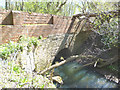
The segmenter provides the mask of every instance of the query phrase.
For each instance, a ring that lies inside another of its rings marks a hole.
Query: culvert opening
[[[60,50],[56,55],[54,59],[52,64],[55,64],[55,62],[59,62],[62,61],[61,58],[62,56],[65,60],[66,59],[72,55],[71,51],[67,48],[63,48],[65,49]]]

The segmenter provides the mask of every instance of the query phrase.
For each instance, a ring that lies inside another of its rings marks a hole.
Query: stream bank
[[[113,57],[113,56],[118,54],[117,52],[117,48],[109,49],[111,50],[104,49],[104,45],[101,41],[101,38],[102,36],[98,34],[93,31],[85,31],[81,32],[77,35],[75,40],[71,48],[66,46],[68,45],[70,40],[71,40],[72,34],[65,34],[51,35],[46,38],[39,40],[39,44],[40,43],[36,48],[34,45],[29,46],[29,44],[24,42],[25,43],[20,43],[25,45],[22,51],[18,51],[17,53],[12,53],[11,57],[8,58],[8,61],[10,61],[14,58],[16,64],[19,66],[28,73],[32,73],[33,71],[38,72],[39,72],[50,66],[51,66],[52,63],[58,61],[58,62],[62,60],[59,59],[62,57],[65,59],[66,59],[72,55],[83,55],[87,56],[88,55],[97,56],[100,58],[109,58]],[[92,62],[96,60],[93,59],[84,57],[77,60],[74,60],[75,64],[74,65],[70,65],[69,69],[72,68],[76,67],[74,66],[80,67],[79,65],[83,64],[84,65]],[[104,78],[108,69],[102,69],[102,70],[104,70],[100,73],[104,75],[103,76],[102,78]],[[93,65],[90,66],[91,70],[89,71],[94,71],[93,69],[97,68],[98,67],[93,67]],[[75,75],[74,70],[71,75],[73,75],[70,77],[74,77],[76,74]],[[112,82],[112,81],[116,81],[117,82],[118,84],[119,80],[118,78],[117,81],[115,79],[110,81]],[[101,68],[100,70],[95,69],[97,70],[99,74],[101,70]],[[65,74],[67,71],[71,71],[69,70],[65,70]],[[109,73],[111,75],[112,75],[110,71]],[[81,76],[84,78],[84,75]],[[79,78],[79,74],[78,74],[77,78],[78,76]],[[98,79],[100,78],[102,77],[98,77]],[[119,77],[117,76],[116,76],[117,78]],[[102,51],[103,53],[100,52]],[[64,69],[66,69],[65,67]],[[77,72],[79,73],[79,71]],[[104,52],[105,51],[107,52]],[[62,71],[61,72],[62,74]],[[106,82],[106,79],[105,80]],[[75,77],[76,78],[76,76]]]
[[[106,48],[107,47],[103,44],[102,40],[103,36],[98,33],[94,31],[89,31],[91,30],[87,31],[82,31],[78,33],[74,41],[70,47],[64,48],[60,50],[59,49],[54,59],[54,64],[55,62],[59,62],[62,60],[59,58],[64,57],[62,58],[66,59],[73,55],[82,55],[86,56],[79,59],[72,61],[75,62],[76,62],[81,65],[81,64],[84,65],[91,63],[93,63],[94,61],[94,64],[89,65],[88,64],[88,68],[91,68],[91,70],[96,71],[96,72],[101,74],[105,78],[116,83],[120,83],[119,72],[120,74],[118,64],[119,57],[117,56],[120,56],[118,52],[119,51],[118,49],[120,48],[116,47]],[[96,63],[96,62],[98,59],[102,60],[106,60],[104,61],[98,62]],[[88,56],[92,56],[90,58],[86,57]],[[116,61],[114,62],[112,64],[112,61]],[[97,57],[98,58],[93,58],[93,57]],[[112,57],[116,57],[115,59]],[[95,63],[97,64],[95,66]]]

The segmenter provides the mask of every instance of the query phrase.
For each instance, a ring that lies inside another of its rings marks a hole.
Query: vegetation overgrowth
[[[23,51],[24,47],[27,47],[29,51],[30,49],[30,47],[34,46],[35,49],[39,44],[39,40],[41,39],[45,39],[41,37],[43,36],[39,36],[39,38],[33,37],[31,37],[21,36],[19,40],[18,41],[18,42],[9,41],[11,42],[4,44],[3,43],[0,47],[0,75],[1,76],[0,79],[0,88],[34,88],[32,87],[37,88],[49,88],[47,87],[51,88],[55,87],[51,81],[47,78],[45,76],[39,75],[38,75],[34,72],[30,73],[25,71],[20,65],[15,62],[17,61],[13,59],[15,59],[15,55],[13,56],[11,55],[17,53],[18,51],[21,52]]]
[[[38,87],[43,88],[47,87],[50,83],[48,79],[43,79],[44,78],[46,78],[41,75],[36,75],[35,77],[31,77],[34,75],[31,75],[25,72],[19,65],[15,64],[14,60],[9,61],[8,59],[9,59],[12,54],[18,52],[16,51],[21,51],[21,53],[26,45],[29,51],[31,46],[37,47],[39,44],[39,39],[42,39],[41,35],[39,38],[31,37],[33,38],[23,36],[18,40],[20,41],[16,42],[11,41],[8,43],[1,45],[0,46],[0,64],[1,62],[0,71],[0,88],[11,87],[15,87],[19,88],[24,87]],[[87,0],[82,1],[80,0],[77,2],[68,2],[68,0],[60,0],[62,1],[55,0],[51,0],[51,2],[49,2],[46,0],[41,0],[41,2],[40,2],[37,0],[33,1],[35,2],[30,1],[28,2],[24,2],[24,0],[16,2],[13,1],[15,0],[5,0],[5,7],[0,7],[0,8],[8,10],[15,10],[27,12],[30,14],[33,12],[42,13],[52,14],[56,15],[71,16],[77,13],[97,13],[101,14],[101,13],[113,10],[117,10],[119,6],[119,3],[117,2],[97,2],[94,0],[93,0],[90,2]],[[106,49],[110,48],[114,46],[119,48],[120,41],[118,40],[120,34],[118,22],[118,16],[114,17],[111,15],[106,15],[106,14],[103,16],[96,17],[95,21],[91,22],[94,26],[95,27],[92,29],[101,35],[102,37],[102,41],[106,47],[104,48]],[[114,71],[118,70],[118,67],[110,65],[110,66],[106,67]],[[43,80],[44,83],[41,82],[42,78]],[[0,26],[4,26],[5,25],[0,25]],[[98,29],[94,29],[95,28],[97,28]]]
[[[42,36],[38,37],[40,38],[38,40],[38,38],[34,37],[32,37],[20,36],[20,40],[19,38],[18,42],[15,42],[11,41],[8,43],[0,45],[0,56],[2,59],[6,59],[13,53],[17,52],[18,50],[23,51],[23,48],[26,44],[27,48],[30,48],[32,46],[37,47],[39,44],[39,40],[40,39],[42,39]]]

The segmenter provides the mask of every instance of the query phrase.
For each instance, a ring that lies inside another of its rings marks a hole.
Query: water
[[[60,75],[62,78],[64,83],[63,86],[62,84],[60,88],[117,88],[117,84],[106,79],[100,74],[91,70],[90,70],[87,68],[81,68],[81,65],[76,62],[72,62],[65,64],[55,69],[55,74]]]

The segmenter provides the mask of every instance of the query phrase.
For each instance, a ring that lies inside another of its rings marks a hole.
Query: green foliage
[[[41,89],[43,89],[45,85],[43,84],[41,87]]]
[[[83,1],[77,1],[80,3],[76,3],[77,6],[80,13],[88,13],[86,12],[94,13],[99,13],[109,11],[118,9],[119,8],[115,5],[119,3],[115,2],[98,2],[94,0],[93,0],[90,2],[87,0]]]
[[[31,38],[29,43],[32,43],[36,48],[39,44],[39,42],[38,38],[33,37]]]
[[[9,43],[1,45],[0,48],[0,56],[2,59],[6,59],[13,53],[19,51],[17,50],[23,51],[24,47],[27,46],[28,48],[28,49],[33,46],[34,46],[35,49],[39,44],[39,42],[38,38],[34,37],[29,37],[21,36],[18,42],[18,43],[11,41]],[[41,36],[41,38],[42,38],[42,37]]]
[[[28,49],[29,48],[33,46],[36,48],[39,44],[39,41],[37,37],[29,37],[21,36],[20,40],[19,38],[19,43],[25,43],[26,41],[27,44]],[[42,40],[42,37],[41,38]]]
[[[13,67],[13,71],[17,72],[15,73],[20,73],[21,69],[20,67],[16,65],[16,66]]]
[[[29,2],[18,1],[14,2],[13,0],[11,4],[10,2],[12,1],[10,1],[7,3],[5,3],[9,5],[7,5],[8,9],[23,11],[28,12],[30,15],[32,12],[43,13],[58,15],[71,16],[75,13],[76,9],[76,4],[74,2],[70,2],[67,0],[59,0],[61,1],[57,0],[52,0],[50,1],[46,0],[42,0],[38,1],[40,0],[34,0],[36,1],[29,0]]]
[[[116,46],[117,48],[118,44],[119,43],[120,43],[118,40],[119,32],[120,34],[118,27],[119,26],[118,23],[118,17],[114,17],[114,13],[108,14],[102,12],[106,12],[114,10],[118,10],[118,6],[117,4],[119,3],[115,2],[97,2],[94,0],[90,2],[88,0],[84,1],[78,1],[82,3],[78,3],[76,4],[80,13],[97,13],[100,15],[98,16],[97,16],[95,20],[94,19],[92,23],[94,26],[93,30],[96,31],[103,36],[102,39],[102,41],[106,47],[104,48],[109,48],[113,46]]]
[[[60,11],[61,11],[61,7],[60,9],[58,9],[59,7],[63,2],[58,1],[60,2],[55,1],[57,2],[49,2],[46,0],[41,0],[41,2],[36,1],[34,2],[24,2],[24,11],[31,12],[45,13],[52,14],[57,14],[58,13],[57,10]]]
[[[0,57],[4,59],[7,59],[8,55],[9,57],[10,55],[18,50],[21,50],[22,46],[21,46],[17,43],[11,41],[7,44],[1,45],[0,48]]]
[[[106,15],[102,16],[104,15],[99,15],[102,17],[98,17],[94,23],[94,28],[96,28],[98,33],[100,33],[102,36],[103,34],[102,41],[107,48],[109,48],[113,46],[117,47],[119,42],[118,40],[119,34],[120,33],[118,27],[118,18],[113,18],[110,16]]]
[[[44,37],[40,36],[39,35],[38,39],[42,39]]]
[[[4,64],[3,62],[1,66],[0,64],[0,76],[1,74],[0,83],[0,88],[34,88],[32,87],[37,88],[44,88],[48,87],[51,88],[55,87],[54,85],[52,86],[49,85],[50,82],[52,84],[49,79],[46,79],[48,78],[41,76],[43,75],[37,75],[33,72],[34,73],[29,73],[25,71],[23,71],[25,70],[21,68],[20,65],[16,64],[14,60],[11,61],[6,61]],[[35,75],[32,75],[33,74]]]

